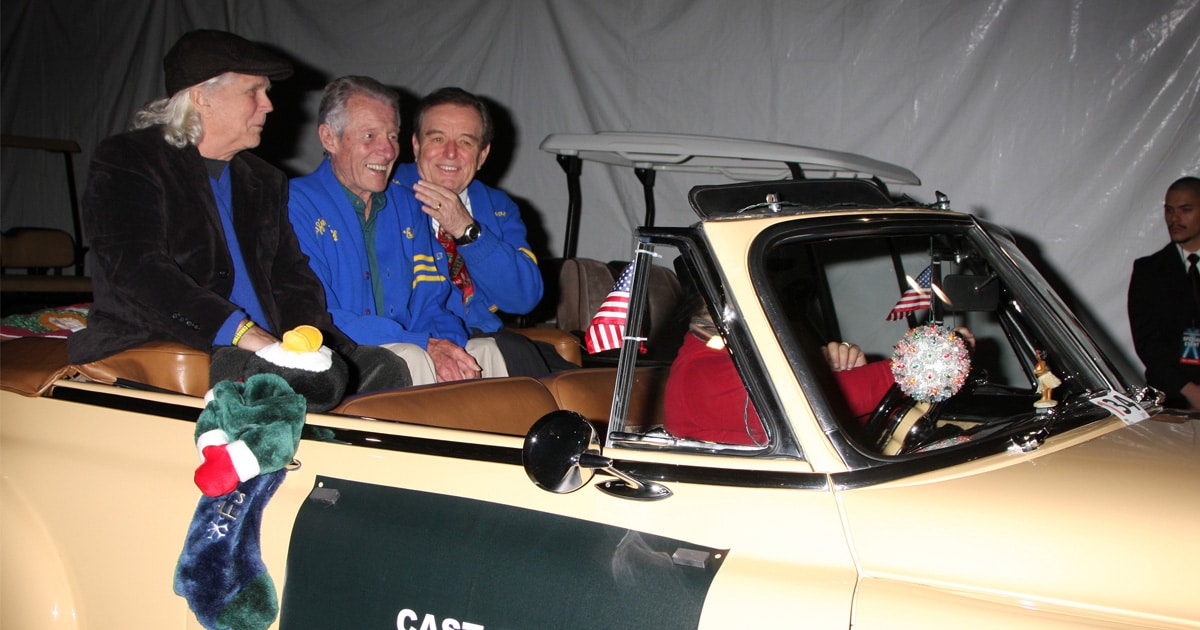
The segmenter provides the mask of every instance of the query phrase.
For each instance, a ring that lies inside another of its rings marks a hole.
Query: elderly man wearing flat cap
[[[287,219],[287,178],[281,171],[245,150],[258,146],[266,117],[274,108],[266,93],[272,82],[292,75],[290,62],[236,35],[224,31],[200,30],[184,34],[163,58],[168,97],[151,102],[134,116],[134,130],[107,138],[95,150],[83,203],[84,225],[93,253],[94,300],[87,327],[70,336],[69,357],[72,363],[91,362],[147,342],[168,341],[214,352],[214,381],[223,367],[236,374],[228,361],[275,342],[282,333],[304,323],[321,329],[327,345],[346,357],[356,378],[351,391],[365,391],[410,384],[406,365],[388,351],[357,345],[336,327],[326,309],[323,288],[310,269]]]

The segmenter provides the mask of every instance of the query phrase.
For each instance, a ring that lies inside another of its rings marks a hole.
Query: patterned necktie
[[[465,305],[473,298],[475,290],[462,256],[457,252],[457,246],[452,238],[440,225],[437,232],[437,239],[447,252],[448,269],[453,282],[462,292],[462,300]]]

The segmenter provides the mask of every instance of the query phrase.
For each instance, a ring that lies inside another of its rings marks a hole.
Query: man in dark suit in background
[[[1148,384],[1166,392],[1166,406],[1183,409],[1200,410],[1200,273],[1196,266],[1200,258],[1200,178],[1184,177],[1171,184],[1167,191],[1164,204],[1164,216],[1171,242],[1156,254],[1135,260],[1128,296],[1128,312],[1135,348],[1145,367]]]

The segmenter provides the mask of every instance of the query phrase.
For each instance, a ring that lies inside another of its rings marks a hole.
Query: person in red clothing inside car
[[[706,309],[702,308],[691,319],[688,331],[669,373],[665,394],[664,429],[675,437],[737,445],[762,446],[767,444],[766,433],[735,365]],[[859,346],[844,342],[831,342],[821,348],[824,357],[833,373],[847,408],[860,429],[894,381],[889,360],[868,362]],[[974,348],[974,339],[969,330],[961,327],[954,329],[962,334],[969,347]]]

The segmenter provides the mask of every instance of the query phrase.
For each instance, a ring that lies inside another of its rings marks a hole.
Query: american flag
[[[887,317],[887,321],[894,321],[900,319],[904,314],[919,310],[931,308],[930,289],[932,272],[931,266],[927,266],[917,277],[916,281],[920,289],[915,288],[910,286],[902,295],[898,301],[892,308]]]
[[[623,342],[628,311],[634,263],[632,262],[626,266],[612,289],[589,324],[585,337],[586,347],[589,353],[597,353],[616,348],[620,348]]]

